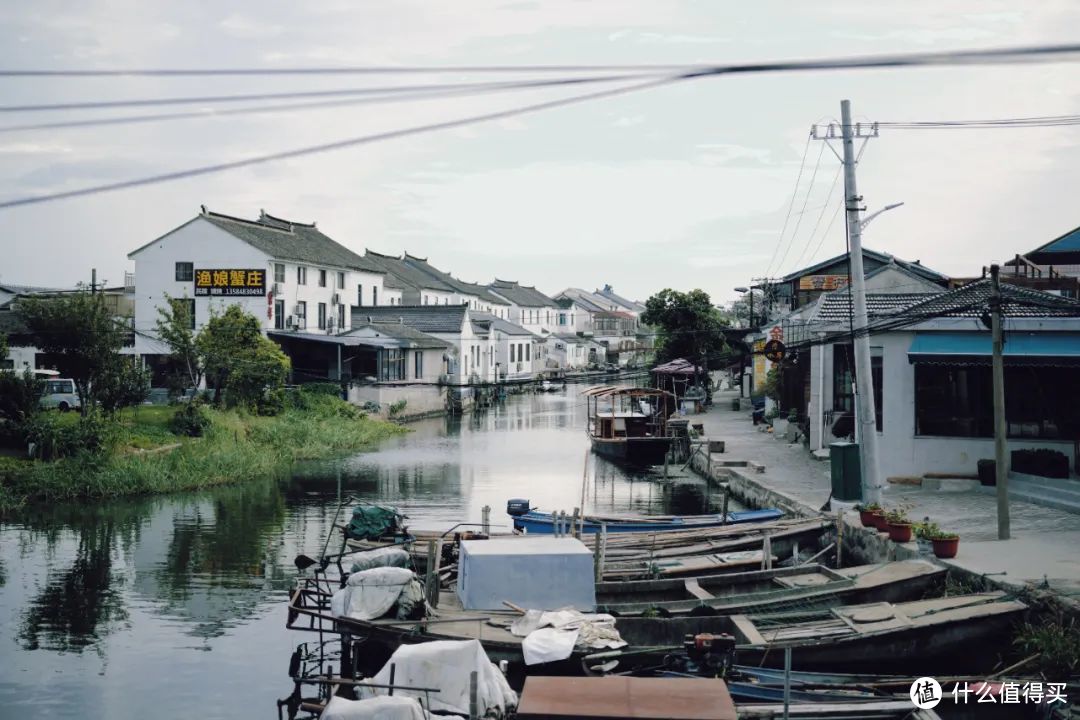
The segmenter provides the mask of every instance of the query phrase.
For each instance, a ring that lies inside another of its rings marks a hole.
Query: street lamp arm
[[[906,203],[903,202],[896,203],[887,205],[862,219],[859,225],[860,230],[864,228],[874,219],[885,212],[900,207]]]

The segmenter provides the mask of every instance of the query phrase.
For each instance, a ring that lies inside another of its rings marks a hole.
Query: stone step
[[[1042,495],[1048,497],[1077,502],[1080,503],[1080,490],[1054,487],[1042,485],[1037,485],[1020,481],[1010,481],[1009,487],[1010,491],[1023,492],[1032,495]]]
[[[1080,492],[1065,490],[1018,481],[1010,481],[1009,488],[1009,499],[1020,500],[1044,507],[1080,514]],[[993,486],[980,486],[980,491],[986,494],[995,494],[997,489]]]
[[[1058,478],[1053,478],[1010,471],[1009,476],[1011,482],[1025,483],[1030,485],[1050,487],[1057,489],[1066,489],[1080,492],[1080,480],[1070,478],[1066,479]]]

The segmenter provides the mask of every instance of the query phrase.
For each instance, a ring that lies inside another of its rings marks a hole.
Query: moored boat
[[[557,517],[553,514],[528,508],[528,501],[515,499],[508,502],[508,513],[512,516],[515,530],[531,533],[551,533],[556,531],[556,523],[565,523],[568,531],[573,531],[578,527],[583,534],[598,533],[604,525],[608,533],[645,533],[683,531],[713,528],[739,524],[771,521],[784,517],[781,510],[773,508],[729,512],[725,515],[719,514],[674,516],[614,515],[607,516],[585,515],[578,520],[578,525],[573,528],[569,526],[567,518]]]
[[[673,441],[667,430],[667,419],[674,407],[675,396],[665,391],[646,388],[608,386],[592,387],[582,393],[586,399],[588,411],[587,430],[594,452],[614,460],[636,466],[664,465]]]

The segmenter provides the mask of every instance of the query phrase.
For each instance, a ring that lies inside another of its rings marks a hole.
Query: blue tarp
[[[926,362],[946,363],[953,359],[959,362],[977,360],[989,363],[992,352],[992,333],[987,332],[921,332],[917,333],[908,351],[909,361],[913,363]],[[1071,364],[1080,363],[1080,333],[1044,332],[1005,332],[1004,358],[1011,364],[1027,362],[1051,362],[1055,364]]]

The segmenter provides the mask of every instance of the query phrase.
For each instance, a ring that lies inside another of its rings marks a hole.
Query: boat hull
[[[663,465],[674,438],[665,437],[616,438],[612,439],[591,437],[593,451],[603,456],[629,465],[642,466]]]
[[[779,509],[766,509],[729,512],[725,523],[723,515],[695,516],[659,521],[645,521],[633,519],[622,521],[616,518],[605,519],[603,523],[608,533],[640,532],[670,532],[709,528],[746,523],[762,522],[779,519],[784,514]],[[514,529],[530,533],[553,533],[555,522],[551,514],[531,511],[528,513],[513,517]],[[583,522],[582,533],[592,534],[600,531],[602,522],[587,518]]]

